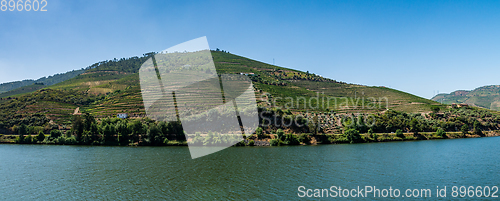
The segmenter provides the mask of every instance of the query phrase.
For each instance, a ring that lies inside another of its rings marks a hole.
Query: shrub
[[[250,140],[248,143],[248,146],[254,146],[255,144],[254,140]]]
[[[263,129],[260,127],[259,126],[256,130],[257,137],[260,138],[263,136]]]
[[[69,145],[73,145],[77,144],[77,141],[75,137],[73,136],[68,138],[67,137],[65,144]]]
[[[303,133],[301,134],[300,134],[298,138],[299,142],[306,144],[310,144],[311,139],[310,136],[304,133]]]
[[[473,126],[474,128],[474,134],[478,135],[482,135],[482,131],[480,127],[481,127],[481,124],[477,121],[475,121]]]
[[[445,138],[443,137],[446,137],[446,133],[443,129],[439,128],[436,133],[437,136]]]
[[[289,133],[291,134],[286,134],[285,138],[285,142],[284,143],[288,145],[299,145],[300,143],[296,135]]]
[[[27,137],[26,135],[23,141],[23,143],[27,143],[28,144],[32,143],[33,139],[31,135],[27,135]]]
[[[398,137],[402,139],[406,138],[405,137],[402,130],[401,129],[397,129],[396,132],[396,137]]]
[[[277,135],[279,140],[283,140],[284,135],[284,131],[282,129],[278,129],[276,133]]]
[[[43,132],[41,130],[36,137],[36,141],[42,142],[45,138],[45,136]]]
[[[378,135],[374,133],[372,128],[371,127],[368,131],[368,135],[372,140],[377,141]]]
[[[360,134],[358,133],[360,132],[354,129],[348,129],[348,131],[347,129],[343,135],[346,139],[349,143],[353,143],[358,142],[361,138]]]
[[[469,129],[467,124],[465,124],[461,127],[461,131],[463,135],[469,134],[468,133],[468,131]]]
[[[51,130],[50,133],[50,138],[55,139],[61,136],[62,136],[62,132],[59,130]]]
[[[270,146],[279,146],[280,145],[279,140],[280,139],[271,139],[270,142]]]

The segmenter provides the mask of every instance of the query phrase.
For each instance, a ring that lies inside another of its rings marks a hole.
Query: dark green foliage
[[[76,137],[76,140],[79,141],[81,140],[84,130],[84,126],[85,126],[82,119],[79,115],[76,115],[73,117],[72,126],[71,130],[72,128],[73,135],[77,136]]]
[[[115,142],[116,142],[116,136],[115,138],[116,132],[116,130],[114,125],[110,124],[105,124],[103,130],[103,143],[105,144],[109,144]]]
[[[21,138],[22,137],[28,133],[27,126],[25,124],[21,124],[18,129],[18,134]]]
[[[279,146],[281,144],[279,139],[271,139],[270,142],[270,146]]]
[[[91,126],[96,123],[95,117],[88,113],[85,113],[84,116],[84,124],[83,129],[89,131],[91,130]]]
[[[461,128],[461,131],[463,135],[469,134],[468,133],[469,129],[468,125],[464,124]]]
[[[360,132],[354,129],[348,129],[348,131],[347,129],[343,135],[344,138],[350,143],[355,143],[360,141],[361,137],[359,133]]]
[[[437,136],[445,138],[446,137],[446,133],[443,129],[439,128],[436,133]]]
[[[42,142],[45,138],[45,136],[43,132],[41,130],[36,137],[36,141]]]
[[[162,137],[163,133],[162,135],[161,131],[155,123],[151,123],[147,132],[147,140],[145,141],[151,145],[162,145],[162,144],[164,140]]]
[[[284,144],[289,145],[299,145],[300,143],[296,135],[289,133],[290,134],[286,134],[285,137]]]
[[[119,137],[119,141],[121,145],[128,145],[129,143],[129,135],[132,133],[127,125],[126,121],[121,121],[116,124],[115,128],[117,132]]]
[[[139,141],[139,135],[143,134],[144,133],[144,129],[143,125],[140,121],[136,120],[132,120],[127,126],[131,132],[132,133],[131,135],[132,141],[137,142]]]
[[[254,140],[250,140],[248,143],[248,146],[254,146],[255,144]]]
[[[51,139],[55,139],[61,136],[62,136],[62,132],[59,130],[51,130],[50,133],[50,137]]]
[[[480,123],[477,121],[475,121],[473,125],[473,130],[474,134],[478,135],[482,135],[483,134],[482,131],[481,127],[481,123]]]
[[[370,128],[367,133],[370,138],[375,141],[377,141],[378,137],[376,133],[374,133],[372,128]]]
[[[263,129],[260,127],[258,127],[255,132],[256,132],[256,134],[258,138],[262,138],[263,134]]]
[[[115,71],[131,73],[137,73],[142,64],[148,59],[156,53],[153,52],[152,52],[144,54],[142,57],[134,57],[117,59],[109,60],[98,62],[88,67],[87,66],[86,72],[107,71]]]
[[[283,141],[285,136],[284,135],[284,131],[282,129],[278,129],[276,132],[278,139]]]
[[[298,140],[300,142],[306,144],[310,144],[311,140],[311,137],[307,134],[303,133],[299,135]]]
[[[418,133],[421,129],[420,123],[419,123],[418,119],[414,118],[410,121],[409,127],[410,125],[410,131],[416,134],[418,134]]]
[[[432,105],[430,108],[433,112],[434,113],[438,113],[439,112],[441,108],[440,107],[436,105]]]
[[[32,134],[25,136],[23,142],[21,143],[29,144],[33,143],[33,139],[31,135]]]
[[[404,139],[405,137],[402,130],[401,129],[397,129],[396,132],[396,137],[398,137]]]

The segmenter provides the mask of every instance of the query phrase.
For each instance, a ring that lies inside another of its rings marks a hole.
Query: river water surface
[[[483,138],[377,143],[334,145],[275,147],[233,147],[201,158],[191,159],[188,147],[116,147],[94,146],[18,145],[0,144],[0,200],[52,199],[73,200],[136,199],[147,200],[223,199],[246,200],[289,200],[300,199],[299,195],[305,195],[297,189],[302,186],[306,189],[329,189],[332,185],[350,189],[359,187],[372,186],[381,189],[400,189],[403,196],[406,189],[432,189],[432,200],[436,200],[436,187],[447,187],[447,199],[451,198],[452,186],[500,186],[500,137]],[[499,198],[485,198],[490,201]],[[370,200],[375,198],[364,198]]]

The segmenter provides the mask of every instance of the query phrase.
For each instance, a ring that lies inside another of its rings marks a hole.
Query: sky
[[[437,92],[446,93],[461,89],[469,90],[486,85],[500,85],[500,1],[381,1],[268,1],[177,1],[77,0],[73,1],[59,0],[47,0],[46,11],[0,11],[0,83],[26,79],[33,79],[86,67],[96,62],[116,58],[139,56],[147,52],[160,51],[189,40],[206,36],[211,49],[219,48],[241,56],[272,64],[274,59],[276,65],[310,72],[340,81],[371,86],[385,86],[431,99]]]

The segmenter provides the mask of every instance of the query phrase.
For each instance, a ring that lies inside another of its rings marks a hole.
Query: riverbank
[[[298,141],[292,144],[272,142],[273,140],[277,141],[280,137],[276,134],[265,134],[259,137],[257,135],[253,135],[233,146],[270,146],[293,145],[308,145],[331,144],[362,143],[390,142],[393,141],[407,141],[424,140],[445,139],[468,138],[493,137],[500,136],[500,130],[496,130],[494,131],[483,131],[481,135],[471,134],[473,133],[464,134],[461,132],[448,132],[441,136],[434,132],[406,133],[399,135],[395,133],[383,133],[359,134],[359,138],[354,141],[350,141],[346,139],[345,134],[312,134],[308,133],[298,134],[287,134],[287,136],[294,136]],[[16,144],[16,139],[19,135],[8,135],[0,134],[0,144]],[[49,141],[33,141],[29,144],[78,145],[77,141],[67,140],[62,143],[56,143]],[[161,146],[187,146],[189,142],[172,140]],[[103,145],[109,146],[110,145],[120,145],[117,143],[115,144],[93,144],[94,146]],[[130,144],[127,146],[145,146],[140,144],[136,143],[134,144]],[[74,137],[70,137],[69,139],[74,139]]]

